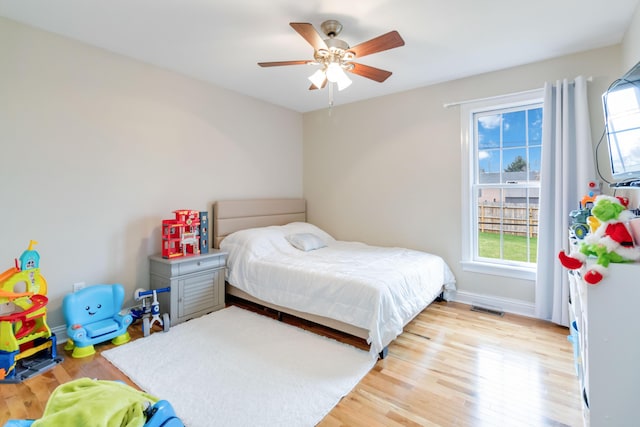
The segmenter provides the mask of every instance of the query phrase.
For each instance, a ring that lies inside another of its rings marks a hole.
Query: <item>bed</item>
[[[344,332],[367,340],[372,354],[384,357],[388,344],[402,332],[404,326],[439,296],[449,300],[455,289],[455,279],[448,265],[439,256],[409,249],[376,247],[357,242],[339,241],[315,225],[306,222],[306,203],[304,199],[217,200],[213,207],[214,247],[228,252],[226,279],[227,294]]]

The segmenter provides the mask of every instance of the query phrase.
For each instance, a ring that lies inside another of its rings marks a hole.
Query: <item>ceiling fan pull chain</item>
[[[328,82],[329,90],[329,113],[331,113],[334,103],[333,91],[334,83],[330,82]]]

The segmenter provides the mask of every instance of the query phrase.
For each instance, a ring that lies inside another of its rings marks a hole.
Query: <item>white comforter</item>
[[[229,252],[227,267],[227,281],[248,293],[267,302],[334,319],[369,330],[370,353],[376,355],[402,332],[404,326],[438,296],[444,284],[446,300],[448,292],[455,290],[455,279],[450,269],[441,257],[423,252],[400,248],[387,248],[370,246],[362,243],[338,241],[317,227],[307,223],[293,223],[286,225],[242,230],[226,237],[221,244],[221,249]],[[287,236],[310,232],[327,245],[321,248],[305,251],[296,248],[289,243]]]

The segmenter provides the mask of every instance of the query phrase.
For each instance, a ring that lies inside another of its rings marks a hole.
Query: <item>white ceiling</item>
[[[352,46],[392,30],[397,30],[406,42],[405,46],[364,57],[357,62],[391,71],[393,75],[382,84],[351,74],[353,84],[346,90],[334,94],[335,106],[482,73],[619,43],[623,37],[639,0],[339,0],[0,0],[0,15],[199,79],[300,112],[327,108],[329,89],[310,91],[307,78],[317,67],[308,65],[262,68],[256,62],[312,59],[313,48],[289,26],[289,22],[310,22],[319,32],[321,21],[337,18],[345,27],[339,37]]]

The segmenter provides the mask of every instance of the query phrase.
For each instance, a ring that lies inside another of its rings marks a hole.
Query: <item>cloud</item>
[[[490,157],[490,154],[486,151],[482,150],[478,152],[479,161]]]
[[[499,127],[501,123],[501,119],[503,117],[500,115],[490,115],[492,116],[488,116],[480,117],[478,120],[481,124],[484,127],[488,129]]]

